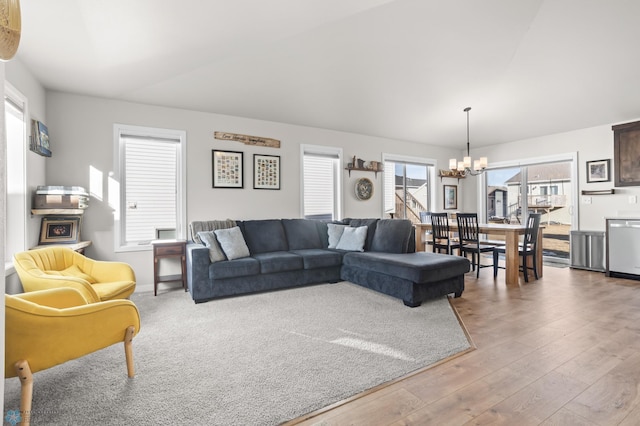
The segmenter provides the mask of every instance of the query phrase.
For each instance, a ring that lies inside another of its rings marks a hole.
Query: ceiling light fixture
[[[454,158],[450,159],[449,167],[458,177],[464,177],[468,175],[475,176],[484,172],[488,164],[488,160],[487,157],[480,157],[480,159],[473,162],[473,171],[471,168],[472,160],[470,154],[469,129],[469,112],[472,108],[467,106],[464,110],[467,114],[467,156],[463,157],[463,161],[458,161]]]

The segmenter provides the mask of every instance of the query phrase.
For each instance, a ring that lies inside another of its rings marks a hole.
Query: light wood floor
[[[640,281],[606,278],[603,273],[545,266],[543,279],[506,287],[503,269],[494,283],[491,268],[483,269],[479,280],[471,273],[466,275],[464,296],[452,300],[477,349],[425,371],[396,382],[307,419],[299,419],[293,424],[310,425],[468,425],[502,424],[511,425],[640,425]]]

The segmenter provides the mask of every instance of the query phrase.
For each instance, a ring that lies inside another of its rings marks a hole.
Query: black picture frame
[[[457,185],[443,185],[443,208],[446,210],[453,210],[457,209],[457,192],[458,188]]]
[[[212,152],[212,188],[244,188],[244,157],[243,152],[237,151],[226,151],[213,149]]]
[[[587,183],[602,182],[607,182],[611,181],[610,168],[610,159],[605,159],[603,160],[595,160],[586,162]]]
[[[80,229],[80,222],[81,218],[79,216],[67,217],[59,217],[47,216],[42,218],[41,223],[41,228],[39,241],[39,245],[56,244],[74,244],[79,241]]]
[[[280,190],[281,186],[280,163],[280,156],[270,155],[254,154],[253,185],[253,189]]]

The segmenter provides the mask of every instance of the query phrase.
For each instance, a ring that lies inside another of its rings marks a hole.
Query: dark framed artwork
[[[640,186],[640,121],[611,126],[614,133],[614,184],[616,187],[623,186]]]
[[[39,245],[52,244],[73,244],[79,241],[80,216],[66,217],[50,217],[49,216],[42,218]]]
[[[253,174],[254,178],[253,187],[255,189],[263,189],[280,190],[280,156],[254,154],[254,169]]]
[[[444,204],[444,209],[457,209],[457,185],[444,185],[444,198],[443,196]]]
[[[587,183],[598,182],[607,182],[611,180],[610,173],[610,159],[601,160],[587,161],[586,164],[587,179]]]
[[[215,188],[243,188],[244,186],[243,178],[244,174],[243,165],[243,152],[231,151],[212,150],[212,186]]]

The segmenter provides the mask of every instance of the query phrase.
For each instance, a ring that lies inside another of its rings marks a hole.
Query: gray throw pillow
[[[205,246],[209,248],[209,255],[211,263],[226,260],[225,254],[219,244],[215,235],[214,231],[209,231],[205,232],[198,232],[197,235]]]
[[[231,260],[250,256],[250,253],[240,229],[238,226],[232,228],[215,230],[214,232],[219,243],[227,258],[227,259]]]
[[[328,233],[328,248],[335,248],[340,240],[344,230],[348,225],[328,223],[327,225]]]
[[[368,226],[361,226],[359,227],[346,227],[343,232],[339,242],[335,248],[348,251],[364,251],[364,246],[366,239]]]

